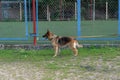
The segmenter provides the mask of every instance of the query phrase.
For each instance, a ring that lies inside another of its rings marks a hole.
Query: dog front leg
[[[53,57],[56,57],[58,54],[59,49],[58,46],[56,46],[54,47],[55,53]]]

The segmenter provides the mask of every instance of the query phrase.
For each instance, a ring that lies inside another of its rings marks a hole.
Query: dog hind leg
[[[72,50],[74,54],[74,56],[77,56],[78,55],[78,51],[77,48],[72,48]]]
[[[72,51],[73,51],[75,57],[76,56],[78,55],[78,51],[76,47],[75,45],[74,47],[74,43],[73,45],[69,46]]]

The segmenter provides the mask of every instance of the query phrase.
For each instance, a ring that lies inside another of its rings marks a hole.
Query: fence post
[[[81,35],[81,0],[77,0],[77,36],[80,37]],[[78,39],[79,39],[79,38],[78,37]]]
[[[20,21],[22,21],[22,2],[20,0],[19,4],[20,8]]]
[[[50,11],[48,3],[47,6],[47,20],[50,21],[51,21],[50,15]]]
[[[27,2],[28,1],[24,0],[24,10],[25,20],[26,32],[26,37],[28,40],[28,23],[27,10]]]
[[[34,43],[33,41],[35,47],[37,44],[36,31],[36,11],[35,4],[35,0],[32,0],[32,9],[33,21],[33,29],[34,39]]]
[[[77,2],[75,0],[75,20],[77,20]]]
[[[36,0],[36,31],[37,35],[36,33],[37,39],[37,40],[40,39],[38,38],[39,34],[38,21],[38,0]]]
[[[29,10],[28,8],[29,15],[28,13],[29,17],[29,21],[31,21],[31,0],[29,0],[29,3],[28,1],[29,4],[28,6]]]
[[[63,19],[62,14],[62,5],[63,1],[61,0],[60,1],[59,3],[61,4],[59,4],[60,12],[59,11],[60,15],[60,20],[62,20]]]
[[[93,2],[94,1],[90,0],[90,19],[93,20]]]
[[[108,2],[106,0],[106,20],[108,20]]]
[[[96,16],[95,12],[95,8],[96,4],[95,5],[95,0],[93,0],[93,21],[95,21],[95,14]]]
[[[2,9],[1,0],[0,1],[0,11],[2,12]],[[0,15],[1,19],[0,20],[2,20],[2,14],[1,12]]]
[[[118,34],[120,37],[120,0],[117,1],[119,1],[118,4],[118,10],[119,8],[118,13]]]

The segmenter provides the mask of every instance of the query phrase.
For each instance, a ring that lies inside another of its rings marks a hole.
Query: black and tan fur
[[[45,38],[46,38],[51,41],[52,44],[54,48],[55,52],[54,56],[53,57],[57,56],[60,50],[60,47],[64,46],[68,46],[73,52],[75,57],[76,55],[77,57],[78,53],[77,47],[83,47],[81,44],[80,46],[77,40],[76,40],[72,37],[61,37],[54,34],[48,30],[47,31],[43,36]]]

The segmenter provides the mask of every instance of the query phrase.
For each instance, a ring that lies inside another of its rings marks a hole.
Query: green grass
[[[119,74],[119,70],[120,64],[119,59],[120,61],[120,48],[114,48],[110,47],[100,48],[90,47],[92,48],[83,48],[79,49],[79,54],[77,57],[73,56],[73,54],[70,49],[62,50],[60,55],[54,58],[51,56],[55,55],[53,54],[53,50],[49,49],[39,50],[26,50],[22,49],[12,50],[0,50],[0,65],[1,71],[5,71],[4,73],[5,75],[0,78],[7,79],[8,79],[10,74],[8,73],[10,72],[12,76],[11,79],[16,79],[16,80],[21,78],[21,80],[27,79],[31,80],[35,79],[36,80],[65,80],[80,80],[78,79],[85,80],[89,80],[87,79],[94,80],[101,80],[101,78],[104,80],[106,79],[109,80],[111,79],[111,76],[115,75],[114,78],[116,80],[120,78],[120,77],[116,75],[120,75]],[[21,75],[21,72],[23,75],[26,74],[26,76],[19,76],[19,77],[16,75]],[[31,75],[29,77],[25,77],[29,75],[27,74]],[[7,74],[8,76],[6,76]]]
[[[60,55],[56,56],[58,57],[53,58],[52,56],[54,55],[54,51],[50,49],[40,50],[26,50],[22,49],[12,50],[0,50],[0,61],[32,61],[30,62],[39,61],[50,61],[48,60],[52,61],[50,60],[60,61],[61,59],[66,61],[72,58],[74,58],[78,59],[77,61],[84,59],[86,57],[97,58],[101,57],[105,60],[108,60],[117,56],[120,56],[120,52],[119,54],[120,49],[118,48],[86,48],[82,49],[79,49],[79,55],[76,57],[74,57],[73,52],[72,54],[71,50],[67,49],[61,51]]]

